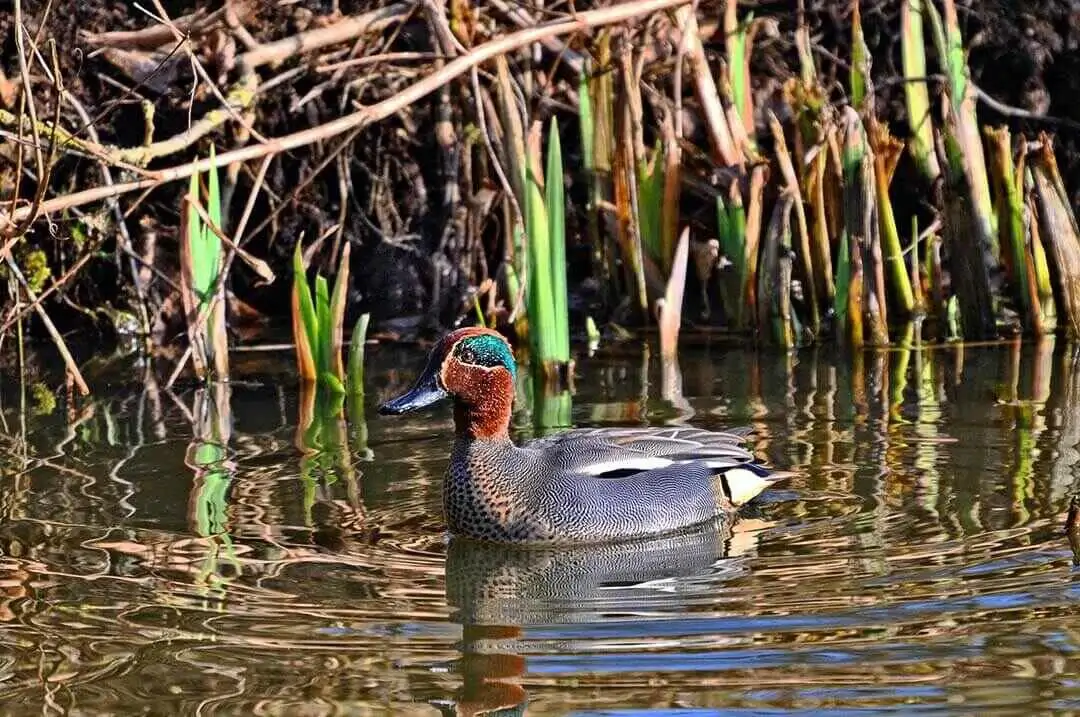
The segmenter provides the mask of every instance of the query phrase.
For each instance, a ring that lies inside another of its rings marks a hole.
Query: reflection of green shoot
[[[190,464],[195,472],[191,518],[195,532],[206,540],[207,552],[201,562],[197,582],[211,589],[223,591],[229,580],[219,572],[219,562],[222,558],[233,567],[237,576],[242,570],[228,528],[228,493],[232,476],[228,458],[229,425],[231,418],[228,387],[220,383],[214,388],[212,396],[205,388],[196,395],[196,411],[195,438],[190,445]]]
[[[367,429],[364,400],[365,395],[364,382],[364,349],[370,314],[363,314],[357,322],[353,330],[350,345],[348,375],[349,399],[348,411],[352,436],[352,446],[358,457],[364,460],[373,459],[373,453],[367,444]]]
[[[296,445],[304,454],[300,463],[300,474],[304,492],[303,508],[306,524],[313,525],[312,511],[320,484],[325,487],[333,485],[344,477],[350,496],[357,496],[356,477],[349,454],[348,430],[351,424],[353,446],[357,455],[364,459],[370,459],[373,454],[367,446],[367,430],[365,414],[364,364],[365,354],[364,350],[370,316],[363,313],[354,327],[350,341],[347,374],[347,391],[340,381],[305,382],[301,384],[299,421],[296,437]],[[333,302],[325,302],[325,306],[332,312]],[[348,403],[348,425],[345,416],[346,399]],[[321,347],[337,350],[324,342]],[[339,290],[335,286],[335,298]]]
[[[335,484],[342,475],[351,483],[354,479],[352,466],[349,457],[343,408],[345,395],[321,385],[303,384],[301,388],[301,414],[296,443],[305,453],[300,464],[300,472],[304,490],[303,508],[306,524],[312,525],[311,511],[316,500],[316,493],[319,485],[329,486]],[[359,399],[361,417],[363,409],[363,393],[351,394],[350,399]]]

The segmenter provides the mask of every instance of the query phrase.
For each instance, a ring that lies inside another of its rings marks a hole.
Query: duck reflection
[[[715,589],[715,580],[699,581],[695,579],[738,568],[737,560],[724,565],[732,551],[741,552],[731,518],[722,518],[695,530],[659,538],[612,544],[532,548],[483,543],[457,538],[450,539],[446,563],[446,598],[455,619],[464,629],[457,668],[464,682],[452,704],[442,707],[445,715],[524,715],[528,694],[518,681],[528,669],[519,647],[529,626],[597,622],[625,615],[678,610],[685,598]]]

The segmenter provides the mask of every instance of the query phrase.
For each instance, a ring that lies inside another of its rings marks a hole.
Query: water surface
[[[823,351],[760,353],[724,344],[686,349],[677,366],[666,366],[634,344],[580,356],[574,397],[531,405],[522,391],[514,430],[527,438],[538,415],[568,418],[576,425],[753,425],[753,450],[770,462],[800,475],[764,496],[740,519],[665,539],[607,548],[525,552],[446,539],[439,489],[452,427],[447,408],[405,418],[376,418],[373,406],[406,386],[425,359],[416,348],[370,347],[366,419],[296,428],[313,410],[290,376],[288,357],[250,357],[242,381],[217,391],[165,390],[137,365],[114,374],[90,399],[50,406],[43,392],[0,383],[0,698],[4,714],[466,714],[603,715],[854,714],[1057,714],[1080,709],[1078,582],[1062,523],[1080,459],[1080,363],[1072,346],[941,347],[839,356]]]

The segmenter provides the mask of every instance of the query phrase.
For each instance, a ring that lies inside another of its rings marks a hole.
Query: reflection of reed
[[[630,655],[651,668],[589,669],[627,645],[580,631],[634,610],[619,599],[589,606],[579,581],[562,602],[534,591],[565,579],[548,571],[503,603],[489,600],[480,607],[504,610],[486,625],[454,593],[497,585],[504,563],[462,583],[457,566],[445,577],[439,487],[450,428],[448,412],[393,426],[373,418],[362,441],[331,421],[319,456],[297,454],[295,427],[302,401],[291,389],[232,386],[230,399],[173,395],[148,385],[143,392],[87,401],[69,415],[19,416],[17,402],[5,403],[3,418],[17,432],[0,438],[0,619],[14,639],[0,649],[3,703],[103,706],[149,704],[169,713],[288,711],[300,700],[409,714],[450,698],[464,712],[518,704],[526,689],[537,711],[605,704],[731,706],[745,687],[767,682],[796,702],[815,684],[860,686],[870,678],[894,685],[936,683],[954,663],[890,663],[873,650],[874,642],[934,647],[979,634],[981,620],[1001,621],[1018,635],[1066,632],[1071,602],[1047,567],[1055,557],[1045,535],[1057,530],[1080,457],[1080,365],[1070,347],[1051,341],[994,347],[908,346],[843,356],[822,348],[767,356],[718,344],[686,350],[676,365],[627,347],[605,347],[578,366],[573,422],[599,424],[685,421],[711,428],[750,423],[757,429],[753,447],[773,464],[801,472],[740,522],[727,544],[754,558],[703,565],[697,593],[667,592],[648,611],[683,616],[690,631],[695,621],[726,620],[724,629],[654,640],[645,630]],[[762,668],[723,663],[726,650],[767,650],[791,662]],[[980,596],[1040,595],[1051,594],[1034,608],[995,613]],[[1009,664],[1044,676],[1077,669],[1068,655],[1052,665],[1018,655]],[[953,672],[962,681],[999,679],[990,653]],[[539,614],[550,627],[578,621],[567,643],[536,637],[527,624]],[[867,658],[827,667],[799,660],[819,643],[824,653]],[[562,673],[529,670],[545,652],[567,656]],[[678,652],[691,648],[711,668],[683,670]],[[448,619],[463,625],[462,643]],[[903,602],[903,618],[887,612]]]
[[[820,348],[761,362],[752,352],[718,350],[685,356],[684,394],[695,413],[718,425],[749,424],[755,427],[755,446],[774,463],[804,474],[794,486],[811,497],[815,491],[859,496],[879,518],[912,502],[921,514],[935,514],[948,533],[982,531],[986,517],[994,508],[1004,467],[1014,508],[1013,522],[1059,515],[1073,479],[1071,466],[1080,459],[1080,414],[1073,397],[1080,395],[1080,371],[1071,351],[1056,350],[1052,341],[1009,347],[911,346],[832,357]],[[1003,384],[1026,399],[1024,412],[991,401],[995,387]],[[777,506],[779,511],[804,512],[811,504],[798,502]],[[1050,463],[1049,439],[1062,456]],[[1051,375],[1062,388],[1051,391]]]

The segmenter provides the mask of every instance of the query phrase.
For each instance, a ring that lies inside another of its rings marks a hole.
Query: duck
[[[443,482],[443,512],[450,534],[484,542],[545,545],[613,542],[674,533],[719,519],[728,519],[767,488],[794,474],[767,469],[743,446],[750,432],[747,428],[714,431],[691,427],[621,427],[575,428],[515,445],[509,434],[518,365],[508,339],[493,329],[471,326],[449,332],[431,348],[424,368],[407,391],[379,406],[381,416],[412,413],[449,399],[453,403],[454,440]]]

